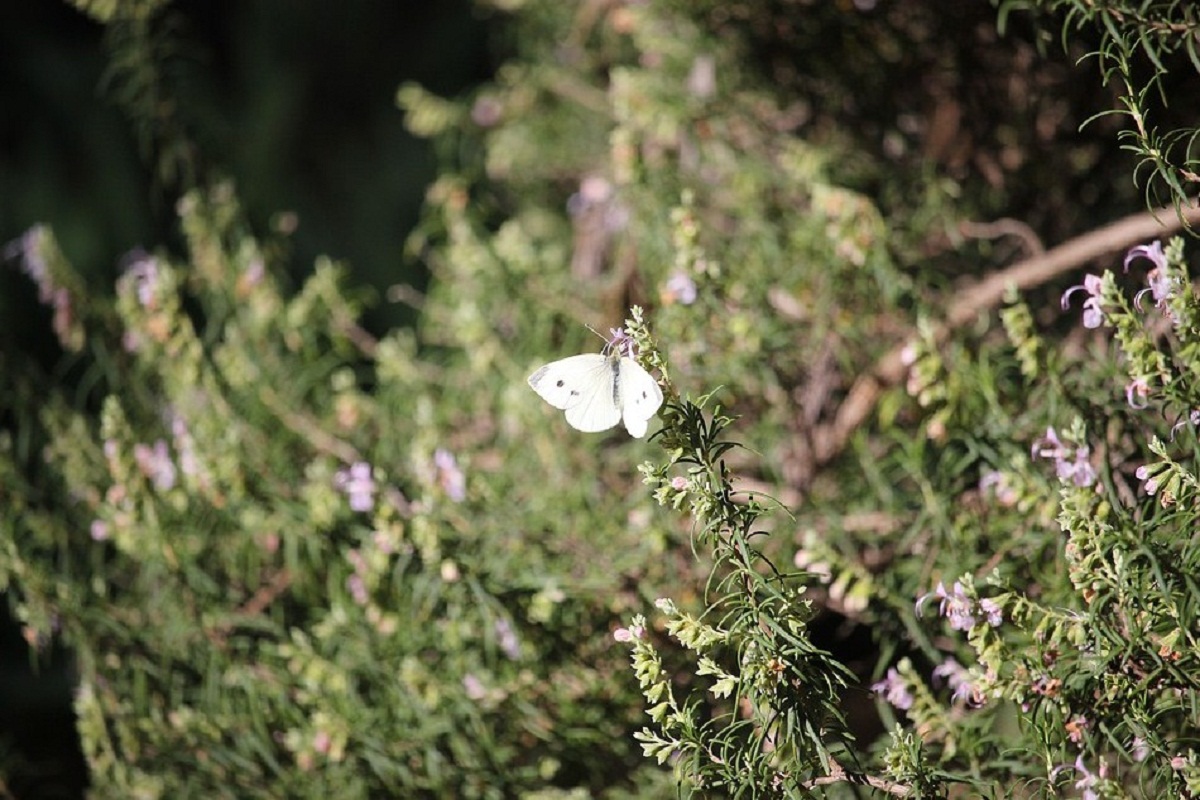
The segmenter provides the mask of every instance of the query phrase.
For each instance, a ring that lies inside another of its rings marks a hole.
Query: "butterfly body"
[[[623,421],[626,429],[631,435],[639,438],[645,435],[649,420],[655,415],[663,400],[662,392],[654,378],[634,360],[614,351],[609,353],[589,353],[564,358],[541,367],[529,376],[528,383],[549,404],[564,411],[567,423],[581,432],[594,432],[606,430]]]

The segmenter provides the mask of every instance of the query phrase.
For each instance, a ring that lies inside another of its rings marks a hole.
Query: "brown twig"
[[[951,300],[945,320],[935,330],[935,341],[944,341],[952,331],[973,321],[982,313],[999,305],[1008,287],[1024,290],[1043,284],[1107,254],[1120,251],[1148,239],[1174,234],[1184,227],[1200,224],[1200,205],[1190,205],[1177,209],[1168,207],[1132,215],[1070,240],[1044,253],[1033,256],[992,274],[977,283],[962,290]],[[859,377],[838,409],[834,420],[813,432],[814,454],[817,465],[828,463],[844,449],[853,431],[866,420],[883,390],[900,382],[907,372],[901,356],[906,343],[900,343],[878,360],[873,369]]]
[[[880,778],[856,773],[848,773],[834,760],[830,775],[816,778],[806,781],[802,785],[805,789],[810,789],[820,786],[841,783],[848,783],[856,785],[867,785],[891,795],[901,797],[909,797],[912,793],[912,787]]]

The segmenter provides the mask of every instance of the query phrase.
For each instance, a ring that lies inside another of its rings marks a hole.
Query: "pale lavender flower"
[[[78,350],[78,343],[72,343],[72,333],[73,312],[70,292],[66,288],[56,285],[45,256],[45,250],[49,242],[49,231],[44,225],[34,225],[19,237],[5,245],[0,253],[4,259],[19,259],[21,271],[37,286],[39,302],[53,309],[52,327],[59,340],[67,349]]]
[[[335,486],[340,489],[348,496],[351,509],[357,512],[363,512],[370,511],[374,504],[374,495],[377,489],[373,476],[371,464],[365,462],[356,462],[348,469],[339,471],[334,478]]]
[[[1181,428],[1190,424],[1193,428],[1200,424],[1200,410],[1193,410],[1186,419],[1182,419],[1173,426],[1170,433],[1171,442],[1173,441],[1178,430]]]
[[[110,536],[110,532],[108,524],[102,520],[96,519],[91,523],[90,530],[91,538],[96,541],[106,541]]]
[[[368,569],[366,561],[358,549],[352,549],[347,552],[346,558],[354,567],[354,572],[346,579],[346,585],[356,603],[361,606],[366,606],[370,600],[365,577]]]
[[[1124,271],[1128,272],[1131,263],[1138,258],[1144,258],[1154,263],[1154,268],[1165,270],[1167,266],[1167,260],[1161,242],[1157,240],[1150,244],[1135,246],[1128,251],[1124,260]]]
[[[676,270],[668,278],[661,293],[663,300],[668,303],[677,302],[683,305],[690,305],[695,302],[698,296],[698,290],[695,282],[684,270]]]
[[[579,218],[586,214],[599,210],[601,214],[600,219],[604,232],[615,233],[624,229],[628,224],[630,216],[628,209],[617,200],[615,186],[605,178],[597,175],[588,175],[581,181],[579,190],[568,198],[567,211],[572,217]]]
[[[1128,272],[1131,262],[1142,257],[1154,264],[1147,274],[1147,287],[1136,294],[1134,300],[1135,308],[1142,309],[1142,299],[1147,292],[1152,296],[1158,309],[1168,314],[1174,322],[1179,322],[1177,316],[1169,310],[1168,302],[1181,287],[1181,281],[1170,275],[1166,256],[1160,241],[1156,241],[1148,245],[1140,245],[1132,248],[1128,251],[1124,261],[1124,271]]]
[[[449,451],[443,448],[439,448],[435,451],[433,459],[437,471],[439,484],[448,497],[455,502],[462,502],[466,496],[466,484],[465,475],[457,463],[455,456]]]
[[[1091,465],[1089,459],[1090,449],[1086,447],[1077,448],[1074,461],[1061,460],[1056,464],[1058,478],[1066,480],[1070,480],[1078,487],[1087,487],[1094,484],[1097,477],[1094,469]]]
[[[617,642],[627,643],[637,639],[641,639],[644,634],[644,627],[635,625],[628,628],[623,627],[616,629],[613,633],[613,637]]]
[[[1147,397],[1150,392],[1149,384],[1145,378],[1137,378],[1126,386],[1126,392],[1127,402],[1130,407],[1136,410],[1140,410],[1145,409],[1148,405]]]
[[[1033,443],[1031,450],[1032,458],[1054,459],[1057,477],[1064,480],[1071,480],[1076,486],[1083,487],[1091,486],[1096,481],[1096,474],[1089,461],[1090,451],[1089,447],[1080,447],[1073,450],[1062,443],[1053,427],[1048,427],[1045,435]]]
[[[677,491],[683,491],[687,489],[688,485],[688,479],[682,476],[674,476],[669,484]]]
[[[904,680],[895,667],[889,668],[884,679],[874,684],[870,687],[873,692],[883,696],[888,703],[897,709],[904,710],[911,708],[914,702],[914,698]]]
[[[948,619],[952,628],[956,630],[968,631],[972,629],[976,622],[974,615],[974,604],[972,600],[966,593],[965,587],[957,580],[950,591],[946,589],[943,582],[939,582],[934,591],[919,598],[916,604],[916,613],[921,616],[923,607],[931,596],[939,599],[939,614]]]
[[[1083,284],[1071,287],[1064,292],[1061,299],[1061,306],[1064,311],[1068,309],[1070,296],[1076,292],[1082,290],[1088,295],[1083,306],[1083,323],[1086,328],[1098,328],[1103,322],[1103,311],[1101,307],[1101,297],[1102,281],[1099,275],[1089,274],[1085,276]]]
[[[478,701],[484,699],[487,694],[486,688],[480,679],[472,674],[466,674],[462,680],[462,684],[467,695],[470,699]]]
[[[471,109],[470,114],[472,121],[477,125],[484,128],[493,127],[501,121],[504,111],[504,105],[496,96],[486,94],[477,97]]]
[[[1074,765],[1063,765],[1055,768],[1051,773],[1052,779],[1065,770],[1075,769],[1082,777],[1073,785],[1080,791],[1082,800],[1098,800],[1099,796],[1094,787],[1100,778],[1087,769],[1082,760],[1082,753],[1077,758]]]
[[[356,603],[360,606],[364,606],[368,604],[369,600],[369,594],[363,577],[357,573],[349,575],[346,581],[346,585]]]
[[[494,630],[500,650],[511,660],[515,661],[519,659],[521,654],[521,648],[519,639],[511,624],[507,619],[500,617],[494,622]]]
[[[160,279],[159,264],[157,259],[140,249],[136,249],[124,256],[125,270],[125,279],[132,282],[139,303],[143,308],[152,309],[156,307],[157,303],[156,297]]]
[[[608,341],[608,347],[626,357],[633,358],[636,356],[634,351],[635,345],[634,341],[624,328],[609,328],[610,337]]]
[[[1150,756],[1150,749],[1148,744],[1142,736],[1135,736],[1132,741],[1130,746],[1131,756],[1134,761],[1140,763]]]
[[[157,490],[164,491],[171,489],[176,484],[177,474],[175,466],[171,459],[167,444],[164,440],[158,439],[152,447],[141,443],[135,444],[133,450],[134,458],[140,471],[151,480]]]
[[[1066,449],[1053,427],[1048,427],[1044,436],[1034,442],[1031,448],[1031,458],[1049,458],[1058,459],[1064,457]]]
[[[986,616],[988,623],[993,627],[998,627],[1003,623],[1002,608],[1000,604],[991,599],[984,599],[980,601],[980,609]]]
[[[979,483],[980,492],[991,490],[998,501],[1004,506],[1011,506],[1016,504],[1019,499],[1019,493],[1010,485],[1008,475],[996,470],[990,470],[981,476]]]
[[[192,478],[205,478],[205,471],[201,465],[197,456],[195,439],[191,434],[184,417],[171,410],[167,415],[171,429],[174,447],[178,455],[179,467],[183,474]]]
[[[1142,308],[1142,299],[1148,292],[1155,301],[1155,307],[1161,311],[1168,314],[1173,321],[1178,322],[1178,317],[1169,307],[1169,300],[1174,297],[1180,285],[1179,281],[1171,276],[1166,270],[1156,268],[1147,273],[1147,287],[1137,292],[1134,298],[1134,305],[1140,312]]]
[[[244,270],[242,276],[246,286],[253,287],[260,284],[265,276],[265,264],[261,256],[255,256],[249,261]]]
[[[1159,484],[1155,473],[1152,473],[1148,465],[1142,465],[1136,469],[1135,476],[1140,480],[1144,482],[1143,487],[1148,495],[1153,496],[1157,491]]]
[[[983,701],[981,694],[971,681],[969,671],[952,657],[948,657],[943,663],[934,668],[932,673],[934,677],[945,680],[947,686],[951,689],[953,701],[967,703],[973,706],[981,705]]]

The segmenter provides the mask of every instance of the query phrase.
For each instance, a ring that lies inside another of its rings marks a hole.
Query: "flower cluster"
[[[949,620],[952,630],[970,631],[977,623],[976,614],[983,614],[991,627],[999,627],[1003,621],[1002,608],[995,600],[984,599],[977,602],[968,589],[961,581],[956,581],[951,590],[947,590],[943,582],[939,582],[934,591],[920,597],[916,602],[915,607],[918,615],[922,615],[924,606],[930,598],[937,598],[939,602],[939,614]]]
[[[1131,263],[1139,259],[1149,260],[1154,266],[1146,275],[1148,286],[1137,293],[1134,299],[1135,306],[1141,311],[1142,298],[1149,292],[1158,310],[1166,314],[1176,323],[1180,321],[1177,314],[1171,310],[1168,304],[1184,283],[1179,277],[1170,274],[1168,261],[1160,240],[1147,245],[1136,246],[1128,251],[1123,264],[1124,271],[1128,272]]]
[[[348,468],[337,472],[334,478],[334,485],[348,496],[351,509],[357,512],[363,512],[370,511],[374,506],[374,499],[377,489],[371,465],[366,462],[356,462]]]
[[[970,672],[952,657],[947,657],[945,661],[933,669],[932,676],[946,681],[946,685],[951,689],[953,700],[975,706],[983,705],[984,697],[981,691],[970,678]],[[999,607],[996,608],[997,620],[999,619]]]
[[[895,667],[889,667],[884,679],[872,685],[871,690],[877,694],[882,695],[889,704],[900,710],[908,710],[913,706],[915,699],[905,679]]]

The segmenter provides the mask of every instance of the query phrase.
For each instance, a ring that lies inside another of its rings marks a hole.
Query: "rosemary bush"
[[[396,95],[411,130],[430,139],[442,163],[410,250],[432,272],[429,292],[398,285],[389,296],[417,310],[418,326],[374,336],[358,323],[364,305],[336,262],[322,258],[294,291],[281,282],[289,230],[251,231],[232,183],[191,176],[184,132],[163,120],[152,45],[163,3],[79,3],[114,27],[121,96],[161,169],[186,186],[175,206],[182,247],[130,252],[112,295],[85,286],[46,227],[33,227],[4,252],[35,286],[65,357],[60,372],[47,375],[16,348],[1,348],[1,586],[35,651],[61,641],[75,654],[77,728],[96,796],[378,797],[981,796],[1190,797],[1200,791],[1195,507],[1200,315],[1179,220],[1193,218],[1188,137],[1138,123],[1127,139],[1171,191],[1178,210],[1077,259],[1030,256],[1042,278],[1014,269],[962,288],[951,276],[999,267],[1013,253],[960,225],[999,202],[929,161],[895,167],[840,127],[845,110],[825,107],[836,66],[812,49],[819,86],[771,82],[753,62],[757,43],[809,13],[815,41],[866,23],[921,29],[929,21],[921,3],[898,4],[894,19],[868,2],[816,10],[806,3],[526,3],[480,5],[503,19],[511,57],[470,97],[447,99],[407,84]],[[525,377],[544,361],[600,347],[588,329],[622,328],[667,395],[650,441],[577,433],[527,389]],[[1072,35],[1099,34],[1103,78],[1126,80],[1125,111],[1145,124],[1147,88],[1166,85],[1172,53],[1194,51],[1194,10],[1181,3],[1097,4],[1042,3]],[[1112,269],[1066,279],[1101,254]],[[1161,70],[1139,79],[1137,49]],[[1002,21],[1030,4],[1002,3]]]

